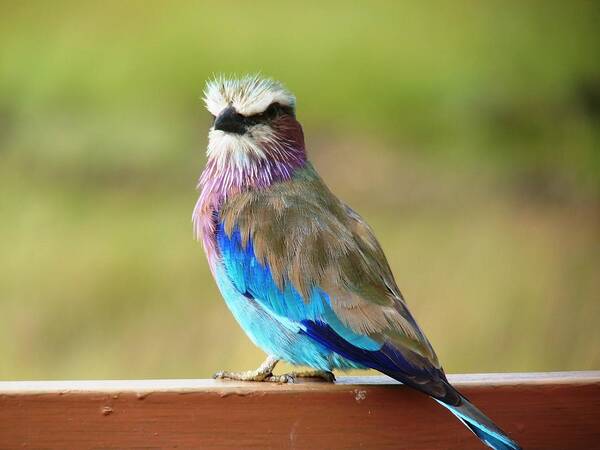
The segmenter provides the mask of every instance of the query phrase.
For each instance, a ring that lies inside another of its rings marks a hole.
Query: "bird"
[[[198,183],[199,196],[193,211],[192,219],[195,237],[202,242],[211,272],[229,310],[253,343],[267,354],[267,358],[257,369],[243,372],[217,371],[215,378],[248,381],[294,382],[298,377],[309,376],[334,381],[333,369],[375,369],[431,397],[451,412],[487,446],[497,450],[512,450],[522,448],[450,384],[431,344],[410,312],[373,230],[360,215],[334,195],[308,160],[302,127],[296,117],[296,98],[282,83],[260,75],[247,75],[239,77],[217,76],[207,81],[203,101],[214,120],[208,134],[207,161]],[[279,361],[310,367],[310,371],[276,375],[272,372]]]

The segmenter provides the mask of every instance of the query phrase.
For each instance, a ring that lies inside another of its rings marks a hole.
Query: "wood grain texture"
[[[13,382],[0,382],[0,449],[358,449],[449,449],[464,450],[485,448],[451,414],[428,398],[385,377],[344,377],[335,385],[316,382],[282,385],[204,380]],[[562,373],[462,375],[450,376],[451,382],[527,449],[600,449],[600,372],[566,372]]]

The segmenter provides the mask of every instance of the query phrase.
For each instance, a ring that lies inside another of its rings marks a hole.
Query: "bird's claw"
[[[335,383],[336,379],[336,378],[333,372],[327,371],[320,371],[320,373],[316,376],[322,379],[323,381],[331,383]]]

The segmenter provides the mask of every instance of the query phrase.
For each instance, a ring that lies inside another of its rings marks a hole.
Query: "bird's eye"
[[[266,117],[271,118],[275,117],[278,113],[281,106],[277,103],[271,103],[264,113],[263,113]]]
[[[270,104],[267,109],[260,113],[251,116],[245,118],[247,122],[255,124],[275,119],[284,109],[280,104],[275,102]]]
[[[255,115],[255,120],[260,121],[269,120],[275,118],[279,112],[280,105],[277,103],[271,103],[266,110],[265,110],[261,113]]]

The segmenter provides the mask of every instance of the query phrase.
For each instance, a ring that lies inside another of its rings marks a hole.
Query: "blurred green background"
[[[200,244],[193,241],[190,218],[197,194],[194,187],[203,165],[209,117],[200,101],[205,80],[213,74],[259,72],[282,80],[298,96],[298,117],[304,125],[310,157],[333,190],[369,220],[382,242],[409,305],[434,344],[448,372],[600,369],[600,8],[598,2],[344,2],[24,2],[1,1],[0,14],[0,379],[21,379],[206,377],[218,369],[251,369],[263,359],[231,318],[210,276]]]

